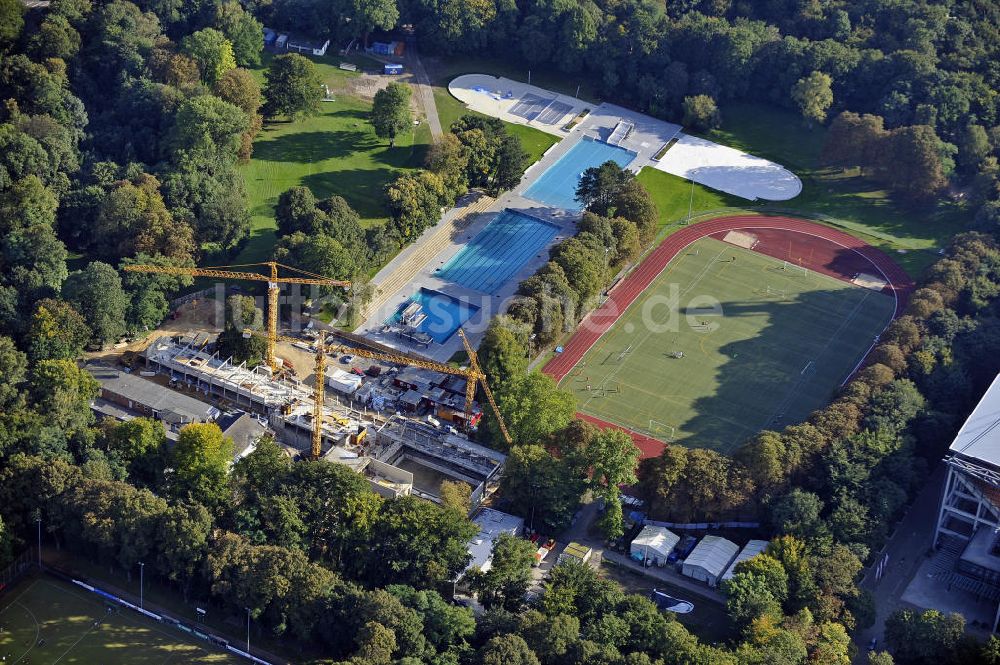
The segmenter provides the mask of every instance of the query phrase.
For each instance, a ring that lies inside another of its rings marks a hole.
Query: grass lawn
[[[782,261],[711,238],[703,238],[679,255],[584,357],[579,367],[564,378],[562,385],[576,395],[582,412],[682,445],[711,448],[727,454],[758,430],[798,422],[829,401],[832,393],[854,367],[893,314],[893,298],[812,271],[784,270]],[[716,301],[721,304],[721,315],[708,314],[704,308]]]
[[[252,159],[243,169],[252,221],[250,239],[233,263],[249,263],[269,260],[275,241],[274,208],[281,193],[296,185],[307,185],[319,199],[337,194],[344,197],[361,216],[365,226],[383,223],[388,218],[382,200],[384,186],[402,171],[421,166],[431,136],[425,122],[409,134],[398,138],[395,147],[390,148],[385,140],[377,138],[368,120],[371,103],[339,92],[335,102],[324,102],[319,115],[292,122],[268,122],[255,142]],[[334,68],[337,73],[350,74]]]
[[[738,209],[753,209],[754,203],[741,198],[718,191],[651,167],[643,167],[638,176],[639,182],[650,192],[659,213],[659,225],[661,229],[667,226],[688,218],[690,206],[690,213],[694,218],[703,213],[731,208]]]
[[[0,634],[0,653],[9,662],[55,663],[62,660],[68,663],[142,664],[187,663],[239,663],[240,659],[216,647],[186,635],[177,629],[155,621],[119,605],[110,616],[106,611],[107,604],[94,594],[49,576],[40,576],[27,579],[0,597],[0,624],[5,628]]]
[[[512,134],[519,137],[530,159],[529,163],[533,164],[541,158],[542,154],[558,141],[558,137],[529,126],[512,123],[504,122],[508,131]],[[443,131],[449,131],[452,124],[464,115],[484,115],[476,111],[466,108],[463,103],[451,95],[446,85],[434,86],[433,91],[439,118]]]
[[[914,276],[936,259],[936,248],[944,246],[952,236],[964,229],[969,213],[963,206],[946,200],[920,207],[908,206],[897,202],[876,183],[862,178],[856,173],[822,167],[819,160],[826,133],[825,128],[806,129],[800,116],[784,109],[760,104],[733,104],[722,108],[723,126],[706,134],[707,138],[778,162],[794,171],[803,180],[803,193],[788,202],[770,202],[759,206],[792,213],[799,211],[837,225],[890,251],[905,250],[893,257]]]

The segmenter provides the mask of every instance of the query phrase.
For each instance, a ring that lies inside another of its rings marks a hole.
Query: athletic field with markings
[[[812,411],[827,404],[833,393],[860,363],[897,308],[890,289],[879,290],[878,282],[858,285],[869,277],[861,273],[836,278],[836,270],[810,270],[814,257],[803,258],[803,252],[815,253],[815,238],[793,233],[768,238],[766,229],[736,234],[699,238],[681,250],[561,379],[561,385],[577,395],[580,413],[670,443],[711,448],[728,454],[758,431],[804,420]],[[808,242],[789,241],[785,250],[785,237],[803,236]],[[851,259],[832,258],[831,265]],[[755,251],[759,243],[768,253]]]
[[[154,621],[119,605],[103,602],[100,597],[55,578],[44,575],[26,579],[0,596],[0,657],[6,665],[15,663],[28,664],[82,663],[112,665],[156,665],[189,663],[218,665],[245,662],[226,652],[212,649],[210,645],[198,643],[176,629]]]

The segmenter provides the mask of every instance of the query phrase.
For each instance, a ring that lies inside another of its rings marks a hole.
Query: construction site
[[[413,494],[436,501],[442,479],[469,483],[476,505],[495,489],[506,456],[472,441],[460,430],[466,427],[463,403],[467,382],[454,375],[359,357],[365,350],[340,347],[341,353],[328,353],[327,357],[352,371],[336,370],[327,375],[319,429],[320,439],[319,458],[348,465],[367,477],[375,490],[387,497]],[[315,421],[315,372],[301,378],[290,370],[274,375],[264,364],[253,369],[221,357],[214,349],[213,336],[202,334],[157,337],[135,359],[144,366],[143,375],[167,378],[166,390],[179,391],[216,405],[223,411],[241,410],[266,420],[268,430],[292,455],[310,457]],[[305,337],[295,347],[316,353],[316,343]],[[478,423],[482,409],[473,401],[471,423]]]
[[[220,284],[206,300],[188,299],[176,311],[169,328],[118,354],[117,361],[95,365],[91,372],[102,385],[102,397],[93,408],[103,415],[123,419],[144,415],[163,421],[170,437],[186,423],[212,420],[199,414],[210,413],[236,421],[242,413],[252,416],[295,458],[323,459],[350,466],[367,477],[374,490],[387,497],[412,494],[436,501],[445,479],[469,484],[474,509],[496,489],[506,456],[470,440],[483,415],[475,396],[478,387],[486,395],[504,437],[511,442],[474,350],[462,330],[457,330],[470,362],[464,367],[441,363],[412,352],[403,352],[361,336],[334,329],[318,330],[311,322],[294,337],[278,334],[278,284],[305,284],[340,287],[350,285],[268,261],[269,275],[230,269],[236,266],[197,268],[131,265],[126,270],[268,283],[266,327],[262,330],[244,329],[242,336],[266,339],[266,362],[252,366],[221,354],[216,345],[220,321],[206,326],[204,308],[216,309],[225,293]],[[184,394],[204,401],[206,409],[177,398]],[[179,318],[192,315],[192,329],[185,330]],[[120,373],[139,373],[132,381],[123,381]],[[237,457],[250,453],[252,445],[237,450]],[[279,267],[299,274],[279,277]]]

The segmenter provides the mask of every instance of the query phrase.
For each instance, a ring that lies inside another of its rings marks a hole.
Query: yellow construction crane
[[[125,266],[125,271],[199,277],[211,277],[219,279],[261,281],[268,282],[267,332],[267,363],[273,372],[278,369],[275,353],[275,344],[278,339],[277,330],[279,285],[284,283],[325,286],[348,287],[352,284],[348,281],[331,279],[272,261],[259,263],[197,268],[136,264]],[[264,265],[269,268],[269,276],[255,272],[235,271],[231,268],[244,268]],[[278,277],[278,267],[299,273],[308,277]]]
[[[486,377],[479,364],[477,354],[472,348],[465,334],[463,329],[459,328],[458,332],[470,361],[470,368],[477,375],[482,386],[485,394],[496,417],[498,425],[508,445],[513,443],[512,438],[508,431],[493,394],[487,382]],[[474,395],[475,387],[475,383],[470,380],[467,384],[467,404],[471,401]]]

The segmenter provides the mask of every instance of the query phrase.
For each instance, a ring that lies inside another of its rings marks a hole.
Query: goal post
[[[654,436],[662,436],[669,441],[673,441],[675,436],[675,428],[672,426],[650,418],[648,431]]]
[[[806,275],[808,274],[808,269],[800,263],[791,262],[786,260],[787,261],[783,261],[782,270],[797,274]]]

